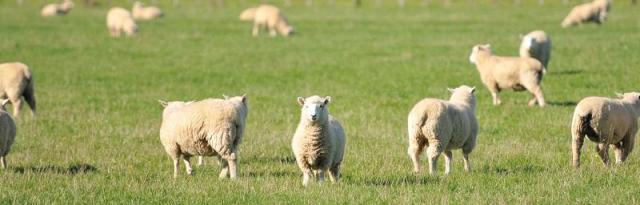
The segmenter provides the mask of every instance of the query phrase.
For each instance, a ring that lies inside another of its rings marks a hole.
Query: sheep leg
[[[233,158],[226,160],[228,164],[229,176],[232,180],[233,179],[237,178],[237,160],[234,156]]]
[[[277,36],[277,32],[276,31],[275,26],[269,26],[268,29],[269,29],[269,33],[271,37],[275,37]]]
[[[173,177],[174,179],[178,177],[179,167],[179,161],[177,157],[174,157],[173,159],[174,173]]]
[[[254,25],[252,29],[252,34],[254,37],[258,36],[260,27],[258,23],[254,23]]]
[[[463,152],[464,166],[465,171],[470,172],[471,170],[471,164],[469,160],[469,153],[465,152]]]
[[[622,164],[623,160],[622,161],[623,151],[623,144],[622,142],[618,142],[618,143],[613,144],[614,152],[616,161],[615,162],[616,165],[618,165]]]
[[[532,92],[537,100],[538,103],[540,107],[544,107],[546,105],[543,94],[541,88],[538,86],[536,86]]]
[[[497,91],[491,91],[492,96],[493,100],[493,104],[495,105],[499,105],[501,104],[501,100],[499,98]]]
[[[325,173],[324,169],[320,169],[316,171],[317,182],[320,183],[322,183],[323,182],[325,177]]]
[[[331,167],[329,171],[329,176],[331,181],[333,182],[337,182],[340,176],[339,167],[339,165],[338,165]]]
[[[190,157],[186,156],[183,156],[183,160],[185,164],[186,171],[188,175],[193,175],[193,169],[190,162]]]
[[[21,101],[20,96],[11,96],[10,94],[9,98],[13,107],[13,114],[14,118],[18,118],[20,110],[21,110],[22,104],[22,99]]]
[[[219,158],[218,158],[220,162],[221,166],[221,171],[219,175],[219,178],[226,178],[228,176],[229,172],[229,166],[227,160],[226,160]]]
[[[631,152],[634,148],[635,140],[635,133],[637,132],[629,132],[623,140],[622,143],[622,150],[623,150],[621,158],[620,158],[622,162],[626,161],[627,158]]]
[[[427,153],[429,165],[429,171],[430,175],[432,175],[436,174],[436,169],[437,159],[441,153],[442,153],[443,149],[439,141],[434,143],[430,143],[430,144],[427,149]]]
[[[6,169],[7,165],[6,164],[5,156],[0,156],[0,165],[2,169]]]
[[[310,179],[312,175],[312,170],[311,170],[307,168],[306,168],[304,169],[303,170],[303,181],[302,183],[304,187],[308,186]]]
[[[609,158],[608,153],[609,145],[605,143],[598,143],[597,147],[596,148],[597,152],[604,164],[604,165],[608,167],[609,165]]]
[[[445,160],[445,175],[447,175],[451,172],[452,168],[452,152],[448,150],[444,152]]]
[[[532,98],[528,103],[529,106],[533,106],[535,105],[537,100],[536,96],[532,94]]]
[[[572,130],[572,152],[573,156],[572,160],[572,164],[574,168],[578,168],[580,165],[580,161],[581,149],[583,145],[585,135],[579,132],[578,128],[574,127],[576,126],[580,126],[576,124],[581,124],[581,122],[574,122]]]
[[[410,142],[410,144],[408,150],[408,154],[413,163],[414,170],[414,173],[419,173],[420,171],[420,162],[419,158],[421,154],[423,151],[424,145],[419,143],[417,140],[413,140],[413,142]]]
[[[204,157],[203,156],[199,156],[198,159],[198,166],[203,166],[204,164]]]

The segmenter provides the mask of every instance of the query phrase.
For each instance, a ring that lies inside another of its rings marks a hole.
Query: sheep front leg
[[[320,169],[318,170],[317,171],[317,175],[316,173],[317,181],[318,183],[322,183],[324,181],[325,175],[325,171],[324,169]]]
[[[228,176],[229,172],[229,165],[227,161],[228,160],[223,159],[219,157],[218,158],[218,159],[220,163],[221,167],[221,171],[219,175],[219,178],[226,178]]]
[[[178,177],[179,167],[179,159],[177,158],[173,158],[173,162],[174,172],[173,177],[174,179]]]
[[[237,177],[237,157],[236,159],[235,154],[232,154],[235,156],[230,159],[227,160],[227,161],[229,168],[229,177],[232,179],[236,179]]]
[[[429,171],[430,175],[432,175],[436,174],[436,169],[437,159],[442,152],[443,150],[441,145],[440,142],[433,142],[435,143],[430,143],[427,149],[427,153],[429,166]]]
[[[622,142],[618,142],[618,143],[613,144],[614,152],[616,161],[615,162],[616,165],[618,165],[622,164],[623,148],[622,150],[623,144]]]
[[[609,145],[605,143],[599,143],[596,148],[596,150],[601,159],[605,166],[609,167],[609,158],[608,153]]]
[[[193,169],[190,162],[190,157],[184,156],[183,155],[183,160],[185,164],[185,168],[188,175],[193,175]]]
[[[302,183],[304,187],[308,186],[310,179],[312,175],[313,174],[311,169],[307,168],[305,168],[301,171],[303,171],[303,181]]]
[[[18,118],[19,117],[19,113],[22,107],[22,99],[21,101],[20,96],[9,96],[9,98],[13,107],[13,116],[14,118]]]
[[[622,142],[622,155],[620,159],[622,163],[623,162],[626,161],[627,158],[631,152],[634,148],[635,140],[635,136],[636,132],[634,131],[630,132],[625,136],[625,137]]]
[[[257,37],[259,33],[259,27],[260,27],[258,23],[254,23],[254,25],[252,31],[252,35],[255,37]]]
[[[198,166],[203,166],[204,164],[204,157],[203,156],[199,156],[198,159]]]
[[[444,152],[445,160],[445,175],[447,175],[451,172],[452,168],[452,152],[448,150]]]
[[[2,169],[6,169],[7,166],[5,156],[0,156],[0,165]]]
[[[340,176],[340,174],[339,169],[340,169],[338,165],[331,167],[329,171],[329,176],[331,181],[333,182],[337,182]]]
[[[544,107],[546,105],[545,101],[541,88],[539,86],[535,86],[532,91],[532,93],[536,99],[540,107]],[[532,104],[530,103],[530,105],[534,105]]]
[[[471,170],[471,164],[469,160],[469,153],[465,152],[463,154],[464,163],[464,167],[465,171],[470,172]]]

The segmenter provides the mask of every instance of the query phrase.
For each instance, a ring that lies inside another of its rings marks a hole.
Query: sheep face
[[[9,100],[10,99],[3,99],[5,100],[1,100],[0,103],[0,111],[5,111],[6,113],[6,105],[8,104]]]
[[[131,36],[137,33],[138,31],[138,27],[133,20],[128,20],[124,22],[124,30],[127,35]]]
[[[491,52],[490,48],[490,44],[486,44],[484,45],[475,45],[472,49],[472,51],[469,57],[469,61],[473,64],[475,64],[477,61],[477,57],[479,52],[482,51],[488,51],[489,53]]]
[[[284,36],[286,37],[294,34],[294,30],[293,27],[290,26],[285,23],[279,23],[277,26],[278,31]]]
[[[312,123],[323,122],[327,122],[329,114],[328,109],[328,105],[332,98],[328,96],[324,98],[317,96],[312,96],[307,98],[298,97],[298,102],[302,107],[302,112],[301,119]]]

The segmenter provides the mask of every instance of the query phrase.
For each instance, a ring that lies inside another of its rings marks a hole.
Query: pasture
[[[79,1],[68,16],[44,19],[39,16],[42,1],[29,1],[19,7],[13,0],[2,0],[0,4],[0,62],[20,61],[30,66],[34,74],[38,113],[34,119],[26,108],[18,121],[18,135],[8,159],[9,168],[0,172],[0,203],[80,204],[97,202],[148,204],[168,203],[191,204],[402,204],[425,203],[478,204],[638,204],[640,199],[640,154],[637,149],[624,165],[605,168],[595,152],[594,143],[586,141],[583,150],[582,167],[575,171],[570,165],[570,122],[575,103],[587,96],[614,96],[615,92],[638,91],[640,57],[640,9],[626,1],[615,1],[609,19],[601,26],[591,24],[563,30],[559,24],[572,7],[555,1],[539,6],[536,1],[524,1],[521,6],[508,1],[499,3],[456,1],[446,7],[436,2],[424,7],[417,1],[407,1],[405,8],[398,8],[391,0],[382,5],[366,4],[356,9],[346,0],[330,5],[318,0],[311,8],[295,0],[292,7],[282,7],[297,32],[292,38],[260,36],[255,38],[250,35],[251,23],[238,21],[239,12],[259,1],[226,1],[225,8],[214,8],[206,1],[184,1],[176,7],[169,1],[158,1],[167,16],[157,21],[139,22],[140,32],[134,38],[110,38],[105,25],[106,5],[88,8]],[[249,114],[245,136],[239,151],[239,180],[218,180],[219,167],[211,157],[204,167],[195,167],[195,176],[187,176],[182,168],[178,179],[172,179],[172,165],[159,140],[162,109],[157,100],[196,100],[245,93],[249,96]],[[471,155],[472,173],[463,172],[461,151],[454,151],[454,170],[449,176],[443,176],[443,156],[438,160],[438,175],[430,176],[425,172],[426,158],[423,154],[423,173],[414,174],[407,153],[407,115],[413,104],[426,97],[449,98],[447,87],[456,87],[463,84],[477,86],[477,111],[480,129],[477,147]],[[544,108],[526,106],[530,95],[525,92],[501,92],[502,106],[491,105],[491,95],[481,82],[477,70],[468,60],[473,44],[490,43],[496,55],[517,56],[520,35],[536,29],[544,29],[554,41],[551,61],[542,85],[548,105]],[[301,112],[295,97],[317,95],[333,97],[329,109],[331,114],[340,119],[346,131],[347,142],[342,181],[336,184],[326,183],[303,188],[301,175],[289,146]],[[114,5],[131,8],[129,1],[113,1]]]

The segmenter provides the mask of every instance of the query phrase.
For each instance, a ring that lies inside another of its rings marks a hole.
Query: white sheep
[[[107,26],[111,36],[116,37],[120,36],[122,32],[126,33],[129,36],[131,36],[138,32],[138,27],[133,18],[130,12],[125,9],[119,7],[115,7],[110,9],[107,15]]]
[[[426,98],[417,103],[412,109],[408,116],[408,127],[409,139],[408,154],[413,163],[414,172],[420,172],[420,163],[419,158],[426,145],[429,165],[429,174],[435,174],[436,163],[437,159],[443,151],[445,155],[445,174],[450,174],[452,166],[452,150],[457,149],[462,149],[464,162],[464,168],[467,172],[471,170],[471,165],[469,159],[469,155],[476,146],[478,127],[475,111],[476,102],[474,94],[475,87],[463,86],[453,89],[449,89],[452,94],[448,101],[430,98]]]
[[[340,167],[342,162],[345,149],[345,134],[342,126],[334,117],[329,114],[328,105],[331,100],[328,96],[324,98],[317,96],[312,96],[307,98],[298,97],[298,103],[302,106],[300,122],[299,123],[292,140],[292,148],[297,163],[303,174],[303,186],[307,186],[312,175],[316,176],[319,183],[324,181],[325,172],[328,170],[331,182],[338,182],[340,175]]]
[[[153,6],[149,6],[145,7],[142,2],[136,1],[133,6],[132,10],[133,18],[137,20],[150,20],[162,17],[163,15],[162,11],[158,8]]]
[[[480,74],[482,81],[490,91],[492,95],[494,105],[501,104],[498,94],[501,90],[509,88],[517,91],[528,90],[533,96],[528,105],[533,106],[537,102],[540,107],[545,107],[545,102],[540,85],[543,75],[546,71],[545,67],[536,59],[527,57],[502,57],[493,55],[489,44],[484,45],[477,45],[473,47],[472,52],[469,58],[470,62],[475,65]]]
[[[68,13],[73,9],[74,5],[72,1],[70,0],[64,0],[63,3],[59,4],[48,4],[43,7],[41,11],[41,16],[46,17],[54,16],[59,15],[64,15]]]
[[[247,21],[252,20],[254,23],[252,31],[252,36],[258,36],[261,27],[265,27],[269,30],[269,34],[273,37],[277,35],[277,32],[286,37],[294,33],[294,29],[288,22],[284,14],[277,7],[270,5],[264,4],[254,8],[250,8],[242,12],[239,19]]]
[[[35,115],[36,109],[36,104],[33,76],[28,66],[19,62],[15,62],[13,63],[8,63],[0,64],[0,99],[9,99],[13,107],[13,116],[17,118],[22,107],[22,97],[31,108],[32,116]]]
[[[548,62],[550,61],[551,51],[551,40],[549,36],[545,32],[540,30],[536,30],[529,33],[523,37],[519,52],[521,57],[529,57],[534,58],[540,61],[547,70],[548,68]]]
[[[602,24],[606,19],[611,6],[611,0],[594,0],[594,1],[587,3],[582,4],[575,6],[563,21],[562,20],[561,27],[565,28],[576,25],[581,25],[582,23],[593,22],[598,24]]]
[[[575,168],[580,167],[580,150],[583,144],[585,136],[597,144],[596,149],[605,166],[609,166],[609,161],[608,150],[610,145],[613,145],[617,164],[624,162],[634,147],[636,135],[638,129],[637,120],[640,115],[640,93],[636,92],[629,92],[631,93],[618,94],[619,99],[613,99],[601,97],[589,97],[585,98],[578,103],[575,109],[572,121],[571,134],[572,132],[572,163]]]
[[[3,170],[7,167],[6,158],[15,139],[16,133],[16,127],[15,123],[13,119],[6,110],[5,106],[6,106],[9,101],[10,100],[6,99],[0,101],[0,165]]]
[[[242,139],[248,113],[247,98],[244,96],[233,97],[225,99],[208,99],[190,103],[186,102],[160,103],[165,107],[163,113],[163,118],[160,133],[160,138],[165,150],[172,159],[174,167],[174,178],[178,177],[179,159],[182,157],[185,164],[187,173],[192,176],[193,172],[189,159],[193,156],[217,156],[223,166],[219,176],[221,178],[229,177],[233,179],[237,177],[237,170],[238,146]]]

